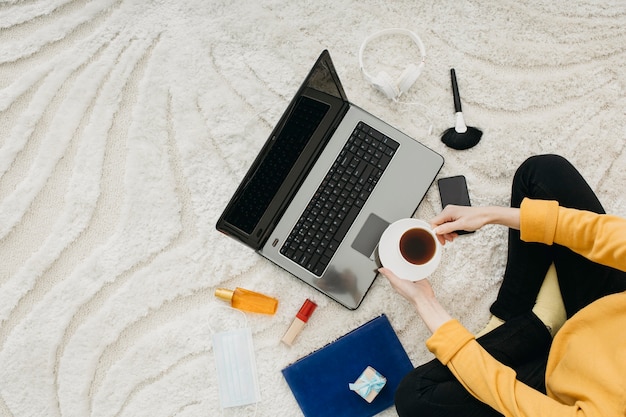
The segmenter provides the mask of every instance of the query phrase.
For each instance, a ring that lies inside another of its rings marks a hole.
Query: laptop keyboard
[[[311,200],[281,248],[279,252],[317,276],[321,276],[354,221],[358,215],[399,146],[397,142],[384,135],[363,122],[359,122]]]

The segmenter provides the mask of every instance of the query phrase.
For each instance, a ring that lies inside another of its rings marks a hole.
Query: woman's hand
[[[520,228],[519,209],[506,207],[475,207],[447,205],[442,212],[431,220],[431,225],[441,244],[452,241],[458,237],[456,230],[475,231],[487,224],[501,224],[516,229]]]
[[[394,289],[401,295],[412,303],[415,307],[417,312],[431,332],[435,332],[442,324],[451,319],[451,317],[443,307],[441,306],[436,298],[430,282],[426,279],[414,282],[402,279],[398,277],[390,270],[384,267],[379,269],[379,272],[386,277]]]
[[[397,277],[391,270],[383,267],[379,269],[379,272],[388,279],[393,288],[401,295],[410,302],[417,307],[420,301],[422,301],[428,298],[435,298],[434,292],[430,283],[427,279],[424,279],[414,282]]]
[[[431,220],[431,225],[441,244],[452,241],[459,235],[455,232],[458,230],[464,230],[470,232],[476,231],[486,224],[487,218],[482,207],[471,207],[465,206],[447,205],[442,212]]]

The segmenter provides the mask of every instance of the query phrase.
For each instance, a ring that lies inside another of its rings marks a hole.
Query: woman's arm
[[[554,201],[524,199],[521,206],[521,237],[523,241],[544,243],[549,245],[558,244],[569,248],[575,252],[595,262],[621,270],[626,272],[626,219],[615,216],[561,207]]]
[[[493,358],[457,320],[451,320],[443,325],[427,342],[427,347],[455,376],[471,395],[495,409],[507,417],[532,417],[541,416],[576,417],[589,416],[580,407],[578,402],[571,405],[566,405],[559,402],[519,381],[514,370]]]
[[[626,220],[620,217],[561,207],[555,201],[524,199],[520,208],[490,206],[486,207],[470,207],[449,205],[438,215],[430,221],[441,243],[452,241],[458,237],[456,230],[475,231],[488,224],[497,224],[521,231],[521,237],[523,241],[544,243],[550,245],[555,243],[569,248],[595,262],[626,271]]]
[[[565,417],[582,415],[578,406],[567,406],[560,403],[518,381],[513,370],[499,362],[480,346],[472,334],[463,327],[458,321],[453,319],[436,298],[430,283],[427,279],[414,282],[398,278],[392,271],[382,267],[379,271],[386,277],[397,292],[410,301],[426,325],[433,334],[427,341],[427,346],[444,365],[448,367],[463,386],[476,398],[488,404],[506,416],[527,417],[542,415]]]

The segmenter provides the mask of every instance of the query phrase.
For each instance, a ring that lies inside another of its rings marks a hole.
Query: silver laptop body
[[[278,124],[270,136],[217,223],[217,229],[251,247],[266,258],[349,309],[357,309],[377,276],[377,243],[386,227],[398,219],[411,217],[433,182],[444,162],[442,156],[348,101],[333,66],[328,51],[323,51]],[[311,105],[313,116],[303,117],[306,134],[304,140],[295,134],[295,113],[303,113],[303,105]],[[328,231],[341,234],[338,239],[328,237]],[[352,175],[375,175],[355,180]],[[284,168],[281,161],[287,161]]]

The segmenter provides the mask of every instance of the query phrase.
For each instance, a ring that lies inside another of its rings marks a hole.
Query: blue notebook
[[[283,375],[287,382],[302,411],[306,417],[330,416],[337,417],[367,417],[372,416],[392,406],[396,388],[404,376],[414,368],[387,317],[384,314],[366,323],[322,348],[304,357],[282,370]],[[367,366],[371,366],[387,379],[386,384],[370,404],[355,392],[349,389],[348,384],[355,382]]]

